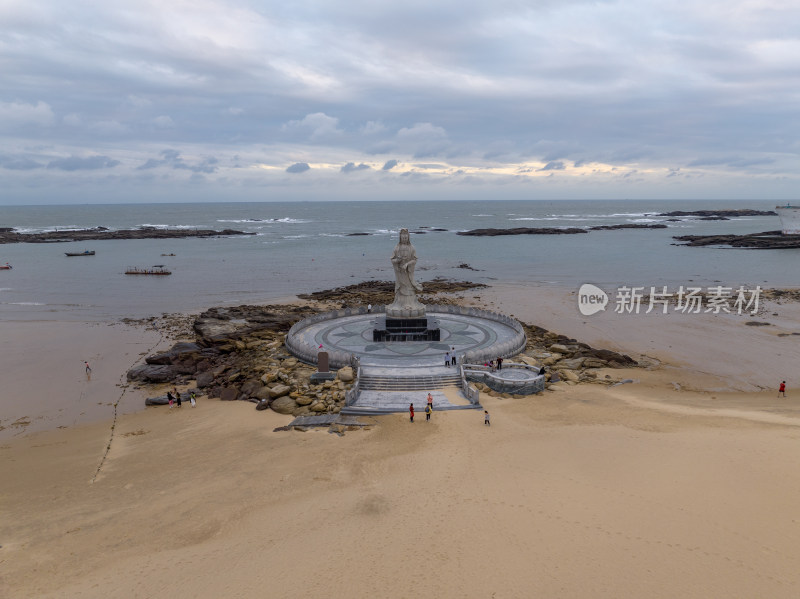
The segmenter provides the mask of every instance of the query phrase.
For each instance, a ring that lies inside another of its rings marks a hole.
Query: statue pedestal
[[[373,342],[436,341],[440,341],[440,331],[438,319],[423,317],[392,318],[388,316],[378,318],[373,333]]]
[[[402,300],[400,303],[396,297],[394,302],[386,307],[385,311],[387,318],[403,319],[414,318],[425,318],[425,306],[418,301],[415,296],[401,296]]]

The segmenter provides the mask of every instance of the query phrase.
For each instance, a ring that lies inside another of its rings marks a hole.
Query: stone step
[[[459,387],[461,383],[459,379],[451,381],[437,380],[406,380],[384,381],[366,381],[362,379],[359,383],[359,388],[363,390],[379,389],[396,390],[421,390],[433,388]]]

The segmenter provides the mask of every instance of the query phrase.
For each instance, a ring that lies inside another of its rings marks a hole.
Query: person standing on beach
[[[428,393],[427,398],[427,404],[432,410],[433,404],[433,398],[431,393]]]
[[[85,361],[85,370],[87,378],[88,379],[90,379],[92,370],[91,369],[88,363],[88,361]]]
[[[426,416],[426,421],[430,421],[432,410],[430,402],[429,405],[428,403],[425,410]]]
[[[488,411],[485,410],[484,413],[484,424],[490,426],[490,416],[488,412]]]
[[[786,395],[785,392],[786,386],[786,382],[782,381],[779,387],[779,392],[778,397],[781,397],[781,394],[785,399]]]
[[[193,409],[196,405],[196,396],[194,391],[191,391],[190,394],[190,400],[191,406]]]
[[[176,387],[174,389],[175,398],[176,396],[177,407],[181,407],[182,403],[181,397],[181,393],[178,391]]]
[[[367,312],[370,313],[372,312],[372,307],[371,303],[369,304],[368,304],[367,308]]]
[[[174,400],[172,393],[170,391],[166,391],[168,392],[166,393],[170,409],[171,407],[172,409]]]
[[[410,422],[413,423],[414,421],[414,406],[412,402],[410,405],[409,412],[410,410]]]

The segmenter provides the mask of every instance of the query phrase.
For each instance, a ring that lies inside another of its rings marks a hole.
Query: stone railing
[[[545,375],[539,374],[540,368],[521,363],[512,363],[504,362],[502,370],[493,372],[490,367],[477,364],[467,364],[463,365],[465,377],[471,381],[485,384],[494,391],[501,393],[507,393],[523,395],[528,395],[540,392],[545,390]],[[521,379],[511,379],[503,378],[501,374],[506,369],[523,369],[529,372],[531,376]]]
[[[360,392],[361,369],[360,362],[356,356],[354,369],[355,377],[354,382],[350,390],[347,391],[345,395],[345,406],[352,406],[358,399]]]
[[[467,381],[463,364],[458,365],[460,375],[462,392],[467,399],[474,405],[479,405],[479,392],[477,388],[471,386]]]

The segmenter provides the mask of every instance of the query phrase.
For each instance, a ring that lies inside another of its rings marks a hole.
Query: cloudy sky
[[[241,200],[428,199],[690,198],[795,199],[800,195],[800,4],[795,0],[595,0],[429,0],[379,1],[145,0],[0,0],[0,204]]]

